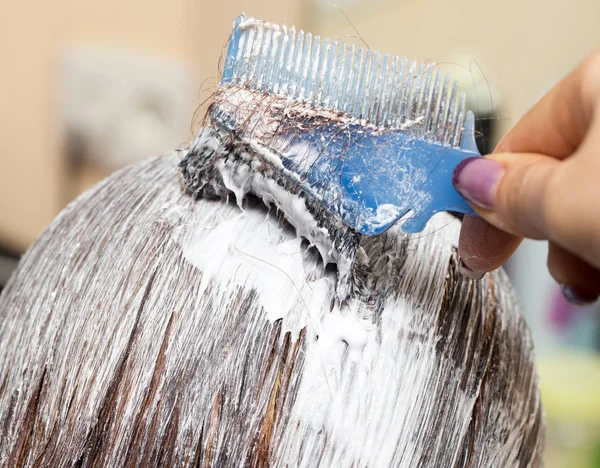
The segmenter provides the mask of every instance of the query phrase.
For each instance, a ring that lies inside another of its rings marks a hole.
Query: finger
[[[594,267],[600,268],[600,218],[597,211],[600,206],[600,191],[596,179],[600,165],[600,160],[592,161],[591,157],[586,159],[579,155],[564,161],[541,155],[531,154],[496,154],[481,158],[477,157],[464,161],[455,177],[455,185],[482,218],[499,229],[517,236],[549,240],[577,255]]]
[[[563,159],[571,155],[581,144],[594,117],[594,103],[599,101],[600,93],[600,48],[556,86],[520,120],[517,124],[501,141],[494,152],[516,152],[544,154],[559,159]],[[503,238],[499,236],[489,243],[481,230],[484,223],[465,222],[461,230],[461,240],[459,244],[459,250],[465,264],[472,269],[486,271],[507,255],[518,243],[513,236],[508,235]],[[544,222],[544,215],[532,205],[544,194],[543,174],[540,174],[530,192],[538,192],[527,206],[519,206],[518,200],[523,189],[511,192],[508,187],[506,193],[502,198],[509,201],[505,205],[515,205],[514,209],[519,215],[515,223],[503,220],[501,215],[479,212],[494,225],[501,229],[509,229],[520,236],[531,232],[533,237],[539,238],[547,227]],[[494,174],[482,179],[478,185],[481,193],[494,195],[496,185],[503,174],[503,170],[496,170]],[[526,186],[531,177],[532,169],[523,171],[511,171],[515,180],[521,178],[520,186]],[[491,208],[489,197],[484,196],[477,204],[482,208]],[[526,222],[531,211],[535,213],[530,223]],[[584,244],[579,243],[581,250],[587,249],[588,242]],[[489,261],[482,260],[486,254],[490,257]],[[543,173],[554,171],[546,167]],[[593,145],[588,134],[587,143]],[[532,161],[522,162],[524,167]],[[461,193],[469,192],[467,188]],[[510,210],[505,214],[510,216]],[[507,187],[513,186],[508,182]],[[527,225],[522,226],[524,220]]]
[[[598,158],[598,148],[600,148],[600,140],[599,145],[586,151],[581,146],[575,156],[562,162],[547,191],[545,222],[547,233],[547,238],[581,258],[594,267],[600,269],[600,186],[597,179],[600,172],[600,158]],[[600,132],[600,125],[597,126],[596,133]]]
[[[577,305],[593,303],[597,298],[600,293],[600,271],[581,259],[555,243],[549,243],[548,263],[549,272],[552,276],[562,287],[563,293],[568,301]]]
[[[600,97],[600,47],[566,77],[554,87],[531,109],[499,143],[495,152],[539,153],[561,159],[568,157],[577,149],[583,140],[593,118],[596,103]]]
[[[552,180],[558,172],[561,162],[553,158],[535,154],[494,154],[486,157],[476,157],[465,160],[458,166],[454,174],[455,188],[469,201],[480,216],[496,227],[517,236],[544,239],[548,239],[547,214],[552,194]]]
[[[459,241],[459,253],[462,261],[466,269],[465,274],[471,277],[478,278],[478,272],[486,272],[491,271],[501,266],[507,261],[517,248],[521,242],[521,238],[498,229],[480,217],[466,215],[463,220]]]

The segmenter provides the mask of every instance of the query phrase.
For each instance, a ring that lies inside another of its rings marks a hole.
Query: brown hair
[[[218,277],[191,262],[185,250],[197,229],[206,230],[240,213],[234,204],[189,197],[182,192],[177,171],[178,156],[174,154],[135,165],[113,175],[68,206],[28,251],[0,297],[0,460],[2,466],[429,466],[536,466],[540,464],[544,430],[531,339],[504,273],[496,272],[476,283],[457,273],[457,257],[452,243],[456,224],[408,238],[395,227],[380,237],[360,239],[361,259],[354,273],[358,293],[339,305],[327,289],[321,312],[296,329],[285,324],[290,316],[304,317],[307,305],[298,300],[277,319],[269,319],[261,302],[261,289],[234,278]],[[249,228],[269,218],[270,234],[284,242],[296,237],[292,229],[257,203],[247,205],[243,220]],[[359,345],[344,337],[325,349],[325,322],[333,317],[341,322],[350,319],[367,341]],[[308,281],[330,278],[334,273],[305,242],[300,257]],[[239,255],[239,264],[263,261]]]

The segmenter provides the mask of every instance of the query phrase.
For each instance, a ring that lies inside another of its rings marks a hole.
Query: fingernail
[[[475,271],[466,266],[462,260],[460,260],[459,267],[459,272],[464,276],[474,280],[478,280],[482,279],[485,274],[485,272],[481,272]]]
[[[562,293],[565,298],[570,304],[578,306],[583,306],[593,304],[598,298],[598,296],[590,295],[583,294],[579,292],[573,287],[569,285],[561,285],[561,289]]]
[[[453,175],[453,183],[456,190],[469,201],[485,209],[492,209],[495,199],[496,185],[504,173],[504,165],[494,160],[483,157],[471,157],[460,162],[455,169]]]

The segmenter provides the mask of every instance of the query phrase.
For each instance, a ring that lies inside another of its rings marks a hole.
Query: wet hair
[[[0,297],[0,466],[330,466],[334,467],[369,466],[540,466],[544,427],[531,339],[505,274],[499,270],[477,282],[459,275],[455,242],[459,222],[438,215],[425,233],[408,237],[395,227],[378,237],[360,238],[352,271],[353,292],[343,300],[336,298],[336,268],[298,235],[281,214],[249,196],[242,209],[227,200],[191,197],[182,190],[178,168],[181,157],[175,153],[120,170],[69,205],[29,249]]]

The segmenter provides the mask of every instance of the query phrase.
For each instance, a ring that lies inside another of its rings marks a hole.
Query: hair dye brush
[[[452,172],[461,160],[479,154],[474,140],[474,115],[465,111],[465,94],[458,91],[458,85],[431,64],[419,63],[315,36],[290,28],[252,19],[242,15],[235,21],[227,50],[221,82],[209,112],[211,120],[223,137],[248,147],[254,154],[251,167],[276,178],[282,176],[363,236],[380,234],[402,218],[402,230],[409,233],[419,232],[437,211],[472,213],[471,208],[452,186]]]

